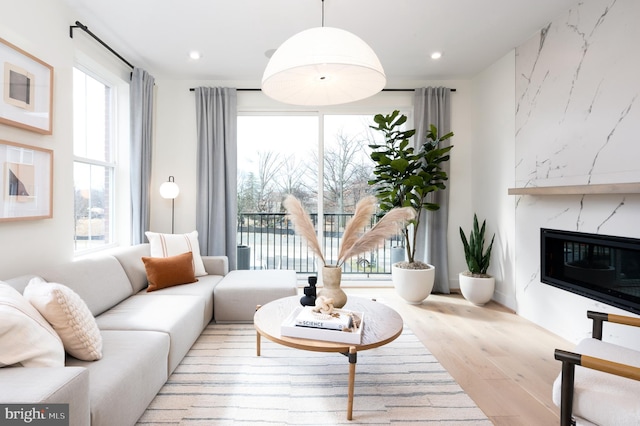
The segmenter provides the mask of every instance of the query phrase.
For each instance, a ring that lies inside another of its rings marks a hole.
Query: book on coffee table
[[[362,336],[364,320],[364,314],[361,312],[355,312],[344,310],[333,310],[339,312],[345,316],[356,315],[360,320],[357,328],[353,323],[348,331],[326,328],[322,328],[300,325],[296,325],[299,316],[304,309],[303,307],[297,307],[284,321],[281,326],[281,335],[283,336],[335,342],[342,343],[360,344]],[[303,314],[302,318],[306,318]]]
[[[295,324],[296,326],[328,329],[341,331],[352,328],[353,320],[352,313],[338,309],[334,309],[330,314],[326,314],[314,311],[315,307],[305,305],[295,318]]]

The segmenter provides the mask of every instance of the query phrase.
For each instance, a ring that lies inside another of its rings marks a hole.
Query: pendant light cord
[[[324,0],[321,0],[322,4],[322,8],[321,21],[321,26],[324,27]]]

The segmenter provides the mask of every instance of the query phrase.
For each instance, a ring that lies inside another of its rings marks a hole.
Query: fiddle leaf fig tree
[[[415,219],[408,222],[402,230],[408,262],[407,268],[425,269],[429,267],[422,262],[415,262],[417,235],[415,230],[419,226],[423,210],[434,211],[440,209],[439,205],[431,200],[430,194],[446,188],[447,173],[442,169],[442,164],[450,159],[449,152],[453,146],[441,147],[439,143],[453,137],[453,131],[439,137],[437,127],[431,124],[423,142],[416,150],[410,143],[410,138],[416,134],[415,129],[403,130],[402,127],[408,118],[397,110],[388,115],[378,114],[373,117],[376,125],[369,127],[383,133],[385,140],[384,144],[373,144],[368,146],[373,150],[370,156],[375,163],[374,178],[368,181],[369,185],[374,185],[382,216],[395,207],[413,207],[416,211]]]

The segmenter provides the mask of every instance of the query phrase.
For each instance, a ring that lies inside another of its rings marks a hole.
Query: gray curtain
[[[435,280],[433,292],[449,294],[448,253],[447,235],[449,202],[449,187],[451,180],[449,162],[444,162],[443,169],[450,178],[446,183],[447,189],[432,193],[432,201],[440,205],[439,210],[432,212],[423,211],[423,217],[418,232],[418,242],[416,246],[416,258],[436,266]],[[450,89],[442,87],[435,88],[429,87],[415,89],[414,107],[416,135],[413,142],[417,145],[423,143],[428,129],[431,124],[437,127],[440,136],[451,131],[451,124]],[[445,140],[441,146],[449,146],[451,140]],[[453,156],[455,148],[451,152]]]
[[[130,170],[132,237],[132,244],[139,244],[145,241],[145,231],[149,230],[150,220],[150,194],[152,147],[153,88],[155,78],[140,68],[134,68],[131,78],[130,89]]]
[[[197,154],[197,173],[196,192],[197,196],[196,213],[196,224],[201,252],[205,255],[224,255],[228,257],[230,270],[236,269],[237,174],[237,105],[236,88],[212,88],[200,87],[195,89],[198,145]]]

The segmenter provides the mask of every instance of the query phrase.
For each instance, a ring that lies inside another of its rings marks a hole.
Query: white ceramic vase
[[[464,298],[473,304],[481,307],[492,299],[495,287],[495,277],[476,277],[463,273],[459,273],[459,281],[460,289]]]
[[[392,281],[397,293],[407,302],[411,304],[419,304],[428,297],[432,290],[434,285],[435,273],[435,267],[430,264],[428,269],[406,269],[397,267],[395,263],[392,267]]]

